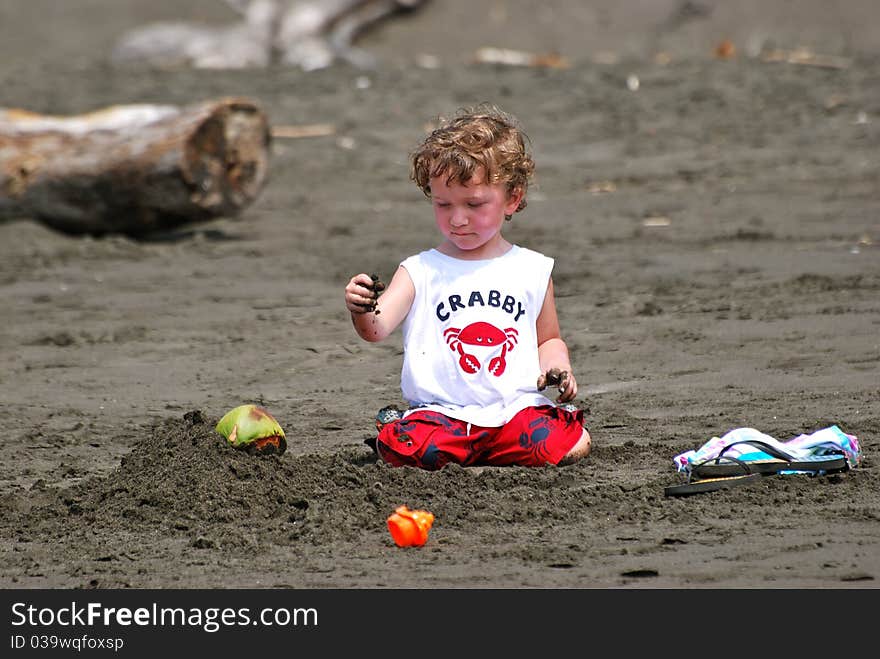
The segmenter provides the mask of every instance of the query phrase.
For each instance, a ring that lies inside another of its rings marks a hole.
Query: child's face
[[[434,177],[430,179],[431,198],[437,227],[451,245],[463,252],[490,252],[494,245],[502,240],[500,233],[506,215],[512,215],[520,203],[521,193],[509,195],[504,184],[488,184],[484,182],[484,174],[481,170],[465,185],[453,182],[448,184],[445,176]],[[496,254],[486,253],[487,258]]]

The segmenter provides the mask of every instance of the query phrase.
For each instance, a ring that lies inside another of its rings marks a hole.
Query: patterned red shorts
[[[388,423],[380,429],[377,439],[377,452],[381,459],[392,466],[412,466],[430,470],[439,469],[451,462],[464,466],[488,465],[499,466],[519,465],[530,466],[557,465],[583,434],[583,410],[573,411],[554,406],[537,406],[523,409],[502,427],[483,427],[469,424],[434,411],[414,411],[404,418]]]

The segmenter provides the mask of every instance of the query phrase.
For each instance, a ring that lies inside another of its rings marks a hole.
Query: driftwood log
[[[268,179],[271,133],[266,115],[254,102],[243,98],[225,98],[185,106],[149,105],[118,105],[87,114],[61,117],[14,109],[0,109],[0,219],[28,217],[67,233],[100,235],[113,233],[140,236],[222,216],[235,216],[255,200]]]
[[[186,66],[199,69],[235,69],[264,67],[274,64],[299,67],[307,71],[325,68],[341,60],[363,69],[375,68],[377,63],[372,55],[353,45],[358,36],[369,28],[400,13],[415,11],[428,0],[225,0],[226,4],[241,16],[239,21],[226,25],[209,25],[172,21],[159,22],[139,27],[123,34],[114,47],[110,59],[114,64],[121,65],[132,63],[167,68]]]

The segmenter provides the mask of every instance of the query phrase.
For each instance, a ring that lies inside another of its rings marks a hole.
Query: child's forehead
[[[442,182],[449,187],[455,186],[464,187],[475,187],[485,186],[487,182],[486,170],[482,165],[478,165],[473,171],[469,178],[465,178],[466,172],[448,168],[436,173],[430,179],[435,182]]]
[[[469,179],[463,181],[453,175],[451,178],[449,173],[445,172],[431,178],[430,183],[432,191],[447,190],[463,194],[471,194],[476,195],[485,193],[491,190],[493,186],[487,183],[484,172],[481,171],[476,173]]]

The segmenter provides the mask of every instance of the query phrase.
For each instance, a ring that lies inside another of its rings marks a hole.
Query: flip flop
[[[763,477],[761,474],[753,473],[755,474],[740,475],[728,477],[713,478],[698,480],[678,485],[668,486],[664,488],[664,492],[665,496],[683,496],[732,488],[736,487],[759,480]]]
[[[848,469],[848,463],[844,454],[821,455],[810,455],[798,458],[787,453],[769,444],[755,440],[746,440],[739,442],[734,442],[724,447],[718,455],[691,467],[692,475],[702,479],[720,477],[739,476],[753,474],[777,474],[789,472],[805,472],[817,475],[842,471]],[[737,457],[724,454],[731,447],[742,444],[750,445],[756,448],[757,452],[741,455]]]

